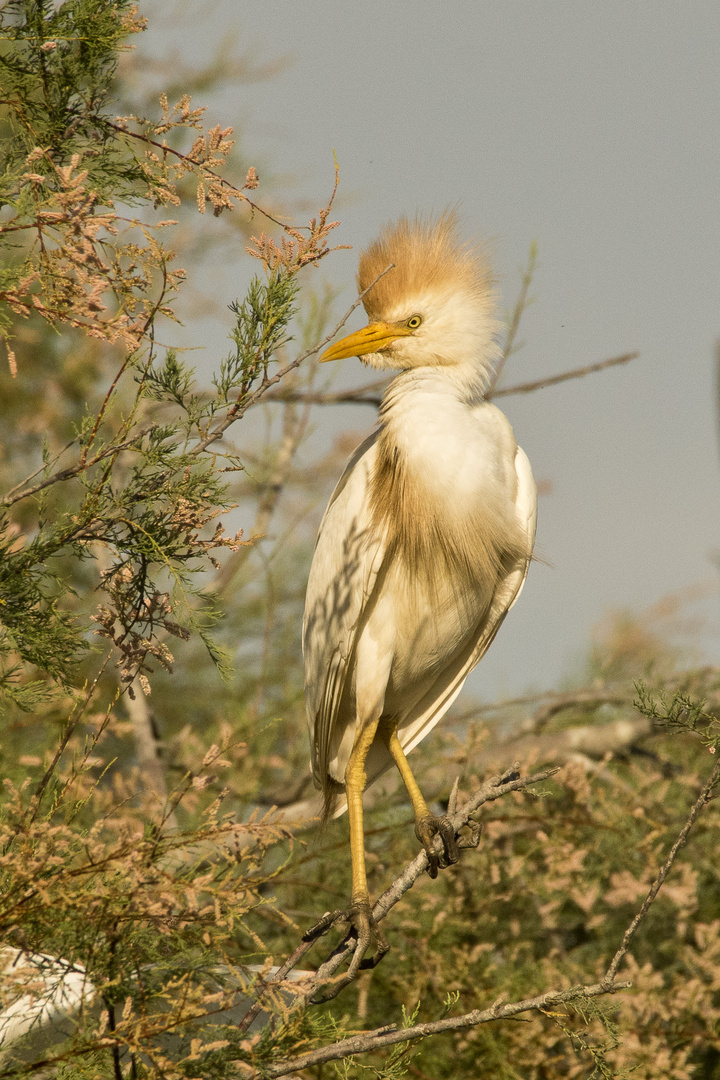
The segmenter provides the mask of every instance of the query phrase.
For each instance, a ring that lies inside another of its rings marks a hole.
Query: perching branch
[[[473,829],[472,846],[476,846],[479,839],[479,830],[472,816],[484,803],[498,799],[511,792],[524,790],[547,779],[555,773],[558,769],[547,769],[522,779],[516,775],[518,765],[514,763],[511,769],[503,776],[491,776],[457,812],[452,804],[455,793],[448,808],[448,815],[457,834],[468,825]],[[428,868],[427,853],[423,849],[379,898],[373,908],[372,914],[375,924],[380,923]],[[278,987],[287,974],[312,948],[314,940],[302,942],[289,959],[261,989],[255,1004],[240,1023],[240,1030],[247,1030],[262,1008],[262,998],[270,990]],[[314,978],[305,983],[303,989],[308,999],[312,999],[320,987],[328,983],[338,968],[354,948],[353,940],[344,939],[316,972]],[[341,976],[334,985],[330,994],[322,1000],[335,996],[346,985],[345,977]],[[435,842],[438,855],[442,853],[442,843],[438,837]]]
[[[375,1029],[263,1068],[263,1077],[279,1078],[314,1065],[380,1049],[447,1031],[455,1031],[502,1019],[508,1019],[528,1011],[545,1011],[548,1007],[615,993],[630,987],[631,983],[617,981],[618,968],[628,951],[632,939],[659,892],[703,807],[714,797],[713,790],[720,781],[720,761],[718,761],[690,811],[687,819],[659,872],[644,902],[628,927],[604,977],[599,982],[571,987],[564,990],[550,990],[538,996],[504,1004],[499,1001],[487,1008],[474,1010],[465,1014],[403,1028],[390,1025]],[[487,782],[461,812],[453,816],[453,825],[460,819],[470,821],[470,803],[476,808],[485,801],[499,797],[510,790],[520,790],[551,775],[552,769],[531,777],[503,784],[498,776]],[[372,912],[376,920],[381,919],[403,891],[405,882],[411,877],[413,882],[419,874],[413,876],[416,864],[428,865],[424,850],[378,901]],[[332,966],[334,971],[352,946],[344,943],[318,971],[314,982]],[[287,964],[279,971],[285,976],[290,969]],[[262,1075],[256,1072],[251,1074],[252,1080]]]

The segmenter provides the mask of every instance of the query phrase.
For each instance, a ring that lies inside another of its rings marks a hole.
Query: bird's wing
[[[481,659],[493,641],[506,615],[519,596],[527,575],[535,535],[536,519],[536,489],[529,461],[523,450],[517,447],[515,466],[518,484],[515,502],[517,516],[528,537],[527,556],[516,560],[499,580],[491,601],[474,633],[469,635],[465,645],[441,673],[427,692],[399,722],[398,737],[406,754],[422,741],[447,711],[460,692],[468,675]],[[366,771],[369,783],[383,773],[393,762],[383,745],[376,741],[366,759]]]
[[[329,763],[337,748],[333,743],[341,733],[337,721],[344,695],[350,691],[348,683],[359,627],[385,556],[386,544],[372,525],[368,496],[369,481],[375,457],[376,432],[360,445],[351,458],[330,500],[320,527],[308,584],[303,631],[303,647],[306,675],[306,705],[313,774],[317,786],[326,786]]]

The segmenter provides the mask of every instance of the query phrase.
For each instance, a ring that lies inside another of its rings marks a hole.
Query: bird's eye
[[[406,323],[407,328],[413,330],[418,328],[422,323],[422,316],[415,314],[408,319]]]

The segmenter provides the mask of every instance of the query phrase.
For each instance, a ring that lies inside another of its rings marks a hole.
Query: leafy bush
[[[305,968],[324,946],[301,941],[303,930],[350,894],[344,822],[334,822],[320,839],[297,823],[310,812],[297,636],[317,481],[337,469],[338,450],[307,468],[297,458],[314,404],[343,397],[316,390],[301,365],[323,344],[331,298],[301,300],[302,270],[329,255],[332,198],[304,228],[282,225],[271,206],[254,202],[258,175],[246,167],[238,184],[230,128],[210,127],[187,97],[114,115],[126,90],[118,81],[118,57],[145,22],[127,0],[10,0],[0,12],[3,160],[0,182],[0,328],[9,360],[3,380],[4,439],[0,454],[0,694],[4,723],[0,874],[1,1076],[138,1077],[326,1075],[333,1060],[342,1075],[559,1078],[582,1076],[719,1078],[720,932],[715,791],[719,676],[715,669],[684,670],[662,643],[634,627],[614,628],[583,686],[457,720],[415,754],[428,791],[441,798],[461,776],[457,815],[469,799],[484,827],[479,846],[433,883],[423,873],[404,801],[378,784],[367,841],[371,888],[387,914],[392,956],[331,1002],[312,1004],[335,981],[347,944],[314,975]],[[205,386],[179,352],[158,344],[188,275],[167,245],[188,206],[219,215],[250,209],[267,227],[248,247],[263,268],[227,318],[231,350]],[[269,400],[277,416],[266,428],[239,422]],[[504,351],[508,356],[530,282],[527,275]],[[219,519],[255,521],[247,536]],[[257,549],[272,522],[278,541]],[[370,400],[372,392],[352,391],[345,400]],[[655,689],[632,688],[641,676]],[[245,426],[244,445],[230,443]]]

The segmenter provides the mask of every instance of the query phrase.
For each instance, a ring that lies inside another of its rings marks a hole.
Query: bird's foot
[[[417,820],[415,827],[416,836],[424,848],[428,859],[428,874],[433,879],[437,877],[438,871],[458,862],[459,856],[459,846],[454,827],[448,815],[440,817],[430,814]],[[443,851],[439,854],[435,849],[434,839],[438,836],[442,839]]]
[[[314,1005],[333,999],[347,985],[354,980],[359,971],[374,968],[388,952],[390,947],[385,935],[373,919],[369,898],[365,898],[358,901],[353,902],[349,909],[326,913],[320,920],[303,935],[303,941],[315,940],[340,921],[350,923],[343,945],[354,938],[355,942],[353,954],[348,970],[344,976],[331,984],[322,994],[313,996],[311,1000]],[[374,943],[375,953],[369,957],[365,955]]]

